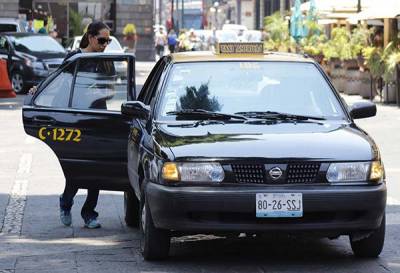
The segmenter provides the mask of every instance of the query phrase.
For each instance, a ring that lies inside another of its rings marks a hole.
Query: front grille
[[[320,168],[320,163],[302,163],[300,164],[289,164],[287,170],[287,183],[311,183],[315,182],[317,176]]]
[[[260,184],[264,183],[265,179],[265,172],[264,165],[260,164],[232,164],[231,166],[234,174],[235,176],[236,182],[241,183],[253,183]]]
[[[300,163],[278,164],[278,165],[282,170],[283,174],[282,177],[276,180],[272,179],[269,174],[269,169],[277,165],[272,164],[231,164],[232,172],[236,183],[263,184],[269,184],[273,185],[284,184],[297,184],[316,183],[321,163],[312,162]]]

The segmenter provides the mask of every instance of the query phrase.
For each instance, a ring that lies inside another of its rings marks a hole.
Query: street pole
[[[280,13],[281,17],[283,17],[286,9],[285,6],[286,1],[284,0],[280,0]]]
[[[181,17],[181,21],[182,23],[181,22],[182,28],[185,28],[184,17],[184,0],[182,0],[182,4]]]
[[[357,11],[360,12],[361,12],[361,0],[358,0]]]
[[[159,24],[162,25],[162,0],[159,0]]]
[[[174,0],[171,0],[171,28],[175,30],[174,15]]]
[[[69,6],[69,0],[66,1],[67,5],[67,37],[69,40],[70,36],[69,31],[70,20],[69,15],[70,11]]]

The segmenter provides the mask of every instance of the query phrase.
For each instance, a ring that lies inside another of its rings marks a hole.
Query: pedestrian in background
[[[48,22],[47,19],[44,19],[43,23],[44,22],[43,28],[42,26],[38,31],[38,33],[43,34],[47,34],[47,26]]]
[[[174,53],[175,52],[175,48],[177,44],[177,36],[174,30],[172,29],[171,29],[168,35],[168,46],[170,53]]]
[[[29,18],[28,23],[26,27],[26,32],[30,33],[34,33],[35,31],[33,26],[33,22],[31,18],[30,20]]]
[[[156,54],[161,58],[164,54],[165,45],[167,44],[167,38],[162,28],[159,28],[159,32],[156,34],[155,41]]]

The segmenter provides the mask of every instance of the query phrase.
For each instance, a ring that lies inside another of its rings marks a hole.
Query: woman
[[[66,57],[64,61],[74,55],[80,53],[103,52],[108,44],[111,42],[110,35],[110,31],[107,25],[101,22],[93,22],[88,26],[87,31],[83,36],[78,49],[69,53]],[[85,227],[91,229],[102,227],[97,220],[98,214],[95,210],[97,204],[99,193],[99,189],[88,189],[88,194],[81,211],[81,215],[85,223]],[[73,200],[78,190],[78,188],[67,180],[63,194],[60,197],[60,218],[62,223],[67,226],[70,226],[72,222],[71,212],[71,208],[73,204]],[[98,64],[90,63],[91,62],[85,64],[84,70],[91,72],[95,72],[99,70]],[[100,69],[108,66],[105,63]]]

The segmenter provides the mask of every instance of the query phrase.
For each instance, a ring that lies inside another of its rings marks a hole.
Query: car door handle
[[[54,118],[46,116],[34,116],[33,118],[33,122],[38,123],[43,123],[48,124],[50,125],[55,123],[57,121]]]

